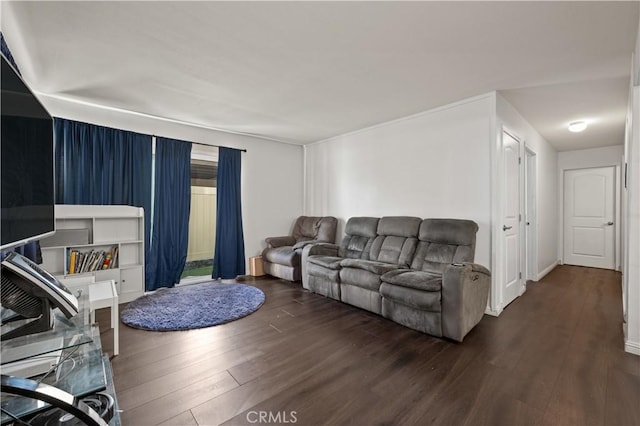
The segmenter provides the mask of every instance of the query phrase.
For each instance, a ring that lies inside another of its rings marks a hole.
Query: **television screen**
[[[53,122],[51,117],[8,62],[1,54],[1,91],[0,108],[1,112],[0,137],[0,217],[0,250],[38,239],[55,231],[54,202],[54,159]]]

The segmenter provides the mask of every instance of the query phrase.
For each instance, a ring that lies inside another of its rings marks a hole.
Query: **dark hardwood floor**
[[[255,314],[228,324],[200,330],[161,333],[136,330],[120,324],[120,355],[112,359],[116,389],[124,425],[314,424],[393,425],[400,424],[503,425],[640,425],[640,357],[623,352],[620,274],[610,271],[561,265],[538,283],[530,283],[526,293],[506,308],[499,318],[488,316],[459,344],[418,333],[359,309],[304,291],[300,285],[273,279],[248,279],[248,283],[263,289],[267,301]],[[113,350],[107,309],[98,313],[105,352]]]

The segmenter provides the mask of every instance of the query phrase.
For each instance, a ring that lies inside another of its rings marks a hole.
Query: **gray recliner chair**
[[[301,281],[301,256],[303,248],[309,244],[320,243],[334,243],[336,237],[337,221],[336,217],[314,217],[302,216],[297,219],[291,236],[271,237],[265,239],[267,247],[263,251],[262,255],[264,272],[275,277],[291,281]]]
[[[490,273],[485,267],[474,263],[477,225],[474,221],[454,219],[425,219],[420,226],[416,251],[409,269],[400,269],[383,274],[381,280],[380,293],[382,297],[382,316],[413,329],[436,336],[444,336],[460,342],[464,337],[483,317],[489,295]]]

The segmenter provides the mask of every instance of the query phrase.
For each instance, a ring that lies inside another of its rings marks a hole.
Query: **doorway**
[[[502,138],[502,150],[503,166],[501,171],[502,193],[502,221],[501,225],[502,235],[502,304],[502,308],[506,306],[523,293],[524,289],[523,283],[522,270],[525,248],[522,243],[522,238],[523,182],[521,152],[523,145],[519,139],[507,131],[503,131]]]
[[[564,217],[563,260],[565,264],[610,269],[615,269],[615,208],[616,174],[615,167],[604,167],[570,170],[566,170],[564,174]]]
[[[515,134],[503,128],[501,136],[501,164],[499,177],[501,198],[500,207],[501,221],[496,230],[499,236],[500,246],[500,264],[497,268],[500,272],[498,283],[499,291],[496,309],[498,314],[514,300],[525,292],[527,280],[536,281],[538,273],[537,244],[537,153]]]
[[[189,220],[189,229],[187,259],[184,270],[181,275],[181,284],[190,283],[211,279],[213,264],[213,257],[215,246],[217,204],[216,202],[217,182],[217,167],[218,151],[216,147],[194,145],[192,149],[191,162],[191,204]]]

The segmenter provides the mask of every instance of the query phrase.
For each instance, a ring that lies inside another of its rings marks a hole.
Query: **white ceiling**
[[[10,2],[2,1],[2,30],[26,79],[38,92],[239,132],[302,144],[327,138],[498,89],[559,151],[623,143],[631,59],[638,29],[638,2]],[[565,124],[581,117],[593,122],[587,132],[578,135],[567,133]]]

